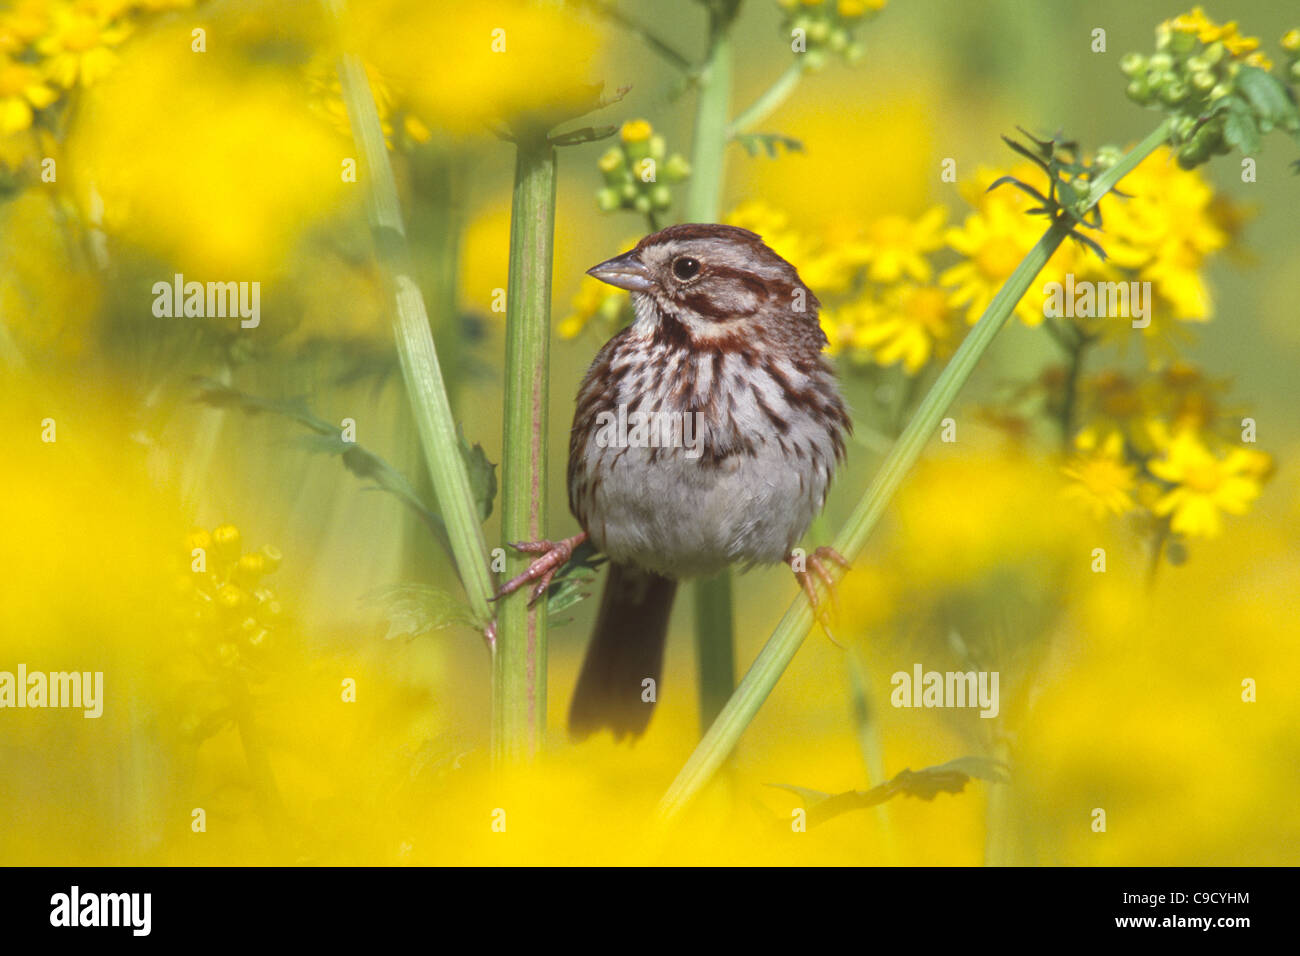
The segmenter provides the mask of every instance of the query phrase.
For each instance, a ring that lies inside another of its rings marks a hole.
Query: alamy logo
[[[1065,283],[1049,282],[1044,285],[1044,316],[1051,318],[1132,318],[1132,328],[1146,328],[1151,324],[1151,282],[1108,282],[1076,281],[1073,273],[1066,273]]]
[[[50,925],[56,927],[131,927],[135,936],[148,936],[151,930],[151,893],[82,893],[77,885],[73,885],[68,893],[56,893],[51,898]]]
[[[628,411],[627,404],[618,404],[617,412],[605,411],[597,415],[595,440],[598,447],[629,448],[685,448],[685,458],[694,459],[701,457],[703,444],[703,415],[699,413]]]
[[[916,663],[911,674],[901,671],[892,674],[891,681],[894,688],[891,694],[891,704],[897,708],[921,707],[930,708],[980,708],[981,718],[995,718],[999,711],[999,671],[940,672],[923,672],[922,664]]]
[[[153,315],[160,318],[187,317],[225,318],[239,316],[241,328],[256,328],[260,322],[260,282],[186,282],[182,274],[174,274],[173,282],[161,281],[154,283],[151,290],[154,296]]]
[[[82,708],[84,718],[99,718],[103,711],[103,672],[28,672],[25,664],[19,663],[16,673],[0,670],[0,708]]]

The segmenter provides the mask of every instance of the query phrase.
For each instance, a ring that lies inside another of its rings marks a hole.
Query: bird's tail
[[[625,565],[609,563],[598,616],[569,711],[569,733],[577,741],[607,727],[618,740],[627,734],[639,737],[648,724],[658,692],[670,613],[676,588],[674,580]],[[653,680],[653,693],[647,693],[646,678]]]

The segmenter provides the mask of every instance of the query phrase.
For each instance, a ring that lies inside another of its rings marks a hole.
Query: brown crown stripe
[[[637,251],[651,245],[674,241],[683,241],[699,239],[743,240],[750,242],[761,243],[761,237],[757,234],[739,227],[717,224],[683,223],[666,228],[643,238],[636,246]]]

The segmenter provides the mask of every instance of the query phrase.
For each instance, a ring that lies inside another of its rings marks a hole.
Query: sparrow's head
[[[819,349],[823,340],[817,320],[818,300],[802,281],[793,266],[770,249],[757,234],[737,227],[713,224],[684,224],[669,227],[642,239],[632,251],[599,264],[587,271],[591,276],[633,293],[639,323],[645,323],[647,333],[655,326],[661,334],[687,335],[696,345],[761,332],[816,331]]]

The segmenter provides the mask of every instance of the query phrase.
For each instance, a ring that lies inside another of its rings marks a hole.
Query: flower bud
[[[1146,58],[1139,53],[1134,52],[1130,52],[1123,57],[1120,62],[1120,68],[1123,73],[1131,78],[1135,77],[1146,69],[1147,63]]]
[[[1192,73],[1191,80],[1192,86],[1198,91],[1203,93],[1211,90],[1216,84],[1216,79],[1213,73],[1206,71]]]
[[[663,184],[656,184],[650,193],[650,199],[655,208],[662,210],[666,209],[671,205],[672,197],[671,192],[667,186]]]
[[[238,528],[232,524],[224,524],[215,529],[212,533],[212,543],[215,553],[223,560],[235,560],[239,554],[241,538]]]
[[[664,168],[664,179],[671,183],[676,183],[685,180],[690,174],[690,164],[681,154],[673,154],[668,160]]]
[[[1293,82],[1300,82],[1300,58],[1291,64],[1289,70],[1289,74]]]
[[[596,195],[596,200],[598,208],[604,212],[611,212],[617,210],[621,204],[621,200],[618,191],[610,188],[599,189]]]
[[[1141,105],[1146,105],[1150,103],[1152,98],[1150,88],[1144,79],[1139,78],[1131,81],[1126,88],[1126,95],[1132,100]]]
[[[1226,53],[1226,48],[1222,42],[1217,41],[1207,47],[1201,52],[1200,57],[1210,66],[1217,65],[1224,57]]]
[[[1231,84],[1219,82],[1211,90],[1208,99],[1213,102],[1226,96],[1232,92],[1233,88]]]
[[[1150,71],[1159,73],[1169,71],[1172,67],[1174,63],[1174,58],[1168,53],[1162,51],[1151,56],[1148,61],[1148,66]]]
[[[1188,97],[1190,90],[1189,86],[1180,80],[1175,80],[1165,85],[1160,91],[1160,97],[1162,101],[1169,105],[1177,105]]]

